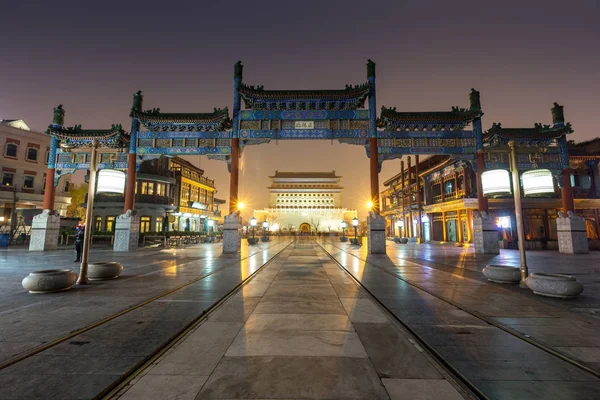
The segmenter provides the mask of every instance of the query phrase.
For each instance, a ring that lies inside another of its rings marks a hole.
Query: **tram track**
[[[116,396],[137,377],[163,356],[166,352],[185,339],[186,336],[204,322],[208,316],[217,310],[223,305],[242,288],[247,284],[259,273],[274,260],[284,251],[297,241],[293,240],[274,255],[258,269],[239,284],[232,289],[224,296],[220,300],[214,304],[201,315],[192,321],[188,326],[183,329],[167,342],[144,362],[140,365],[133,369],[121,379],[94,399],[111,400]]]
[[[163,292],[128,308],[115,313],[98,321],[89,324],[82,328],[78,329],[42,345],[28,350],[18,355],[0,363],[0,371],[17,364],[34,356],[44,352],[94,329],[102,326],[118,318],[149,305],[167,296],[177,292],[216,274],[252,258],[261,256],[264,250],[279,246],[283,246],[283,248],[274,254],[255,271],[230,290],[218,300],[208,307],[197,317],[177,332],[174,336],[177,336],[206,315],[209,312],[228,298],[240,287],[253,277],[282,252],[291,245],[295,241],[291,241],[287,244],[283,243],[277,243],[250,254],[243,258],[237,259],[210,272],[202,275],[190,281]],[[161,346],[156,352],[160,351],[163,347],[169,344],[173,340],[171,339]],[[186,265],[203,261],[201,260],[190,261],[184,264]],[[132,370],[136,370],[140,367],[136,365]],[[153,353],[148,357],[153,357]]]
[[[376,265],[357,255],[347,251],[334,244],[330,243],[331,246],[359,260],[372,267],[436,298],[484,322],[509,334],[518,339],[531,345],[596,377],[600,378],[600,372],[588,367],[580,362],[559,352],[548,346],[496,322],[481,314],[464,307],[419,285]],[[395,319],[407,329],[423,343],[425,347],[431,351],[447,366],[459,376],[463,376],[452,366],[431,346],[415,331],[398,317],[370,291],[356,279],[354,275],[339,262],[321,243],[317,242],[320,247],[328,254],[330,258],[351,276],[363,288],[373,296],[376,301],[392,315],[394,315]],[[420,264],[411,261],[407,261],[413,264],[420,266]],[[473,387],[477,393],[481,393],[477,388]]]
[[[373,293],[364,285],[347,269],[320,243],[316,242],[317,245],[329,256],[332,261],[348,274],[351,279],[363,290],[369,294],[372,300],[376,302],[381,308],[407,331],[412,337],[416,339],[418,345],[426,349],[432,358],[447,370],[447,373],[454,377],[463,387],[463,389],[471,393],[474,397],[485,400],[489,398],[480,390],[465,376],[450,363],[430,345],[414,330],[408,324],[403,321],[391,310]],[[332,246],[342,251],[344,250],[336,246]],[[371,266],[377,267],[369,263]]]

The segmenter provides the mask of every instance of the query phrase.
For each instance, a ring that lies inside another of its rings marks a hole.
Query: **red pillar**
[[[570,176],[571,172],[570,168],[565,168],[562,172],[562,187],[561,191],[562,199],[562,205],[565,212],[571,211],[575,212],[573,193]]]
[[[371,192],[371,200],[373,204],[372,211],[380,212],[379,192],[378,171],[378,161],[377,142],[377,138],[369,138],[370,150],[370,170]]]
[[[128,210],[134,210],[135,200],[136,171],[136,154],[132,153],[128,153],[128,161],[127,178],[125,195],[124,210],[124,214]]]
[[[54,210],[55,194],[54,178],[55,174],[55,168],[48,168],[46,175],[44,196],[43,205],[43,210],[48,209],[52,211]]]
[[[488,199],[483,195],[482,180],[481,176],[485,169],[485,162],[484,153],[480,150],[477,154],[477,166],[476,179],[477,191],[478,207],[480,212],[484,211],[488,212]]]
[[[230,214],[237,210],[238,206],[238,193],[239,171],[239,138],[232,138],[231,142],[232,150],[230,170],[230,188],[229,211]]]
[[[421,219],[422,219],[421,206],[422,199],[421,198],[421,193],[419,173],[419,155],[415,155],[415,167],[416,189],[417,215],[417,237],[423,240],[423,225]]]

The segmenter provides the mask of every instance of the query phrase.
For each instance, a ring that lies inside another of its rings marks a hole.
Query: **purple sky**
[[[377,105],[395,106],[402,111],[449,110],[452,105],[467,106],[471,86],[481,91],[484,129],[500,121],[505,127],[532,126],[534,122],[550,123],[552,102],[556,101],[565,106],[565,116],[577,132],[570,137],[578,141],[600,136],[595,128],[599,125],[600,85],[600,6],[596,0],[527,0],[494,2],[413,0],[395,1],[300,1],[208,2],[106,1],[93,3],[78,1],[37,1],[12,1],[2,6],[3,20],[0,26],[0,89],[0,118],[22,118],[35,130],[43,130],[51,122],[52,108],[61,102],[67,111],[65,124],[99,128],[120,122],[128,129],[132,93],[141,89],[145,96],[144,108],[160,107],[165,112],[201,112],[231,105],[233,65],[239,59],[245,64],[244,81],[270,89],[336,89],[366,81],[366,61],[370,58],[377,63]],[[250,208],[266,207],[268,178],[275,170],[314,171],[336,170],[343,178],[347,206],[364,213],[369,187],[368,160],[362,147],[318,142],[291,142],[245,148],[240,188]],[[225,164],[198,157],[189,157],[217,181],[218,197],[228,198],[228,174]],[[380,176],[381,183],[399,171],[399,161],[386,161]]]

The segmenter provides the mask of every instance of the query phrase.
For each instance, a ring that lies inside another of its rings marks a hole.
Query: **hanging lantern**
[[[533,170],[527,171],[522,174],[522,187],[523,185],[524,196],[536,196],[550,194],[554,194],[554,183],[551,171],[547,169],[539,169],[537,170]]]
[[[125,173],[122,171],[108,169],[99,170],[98,177],[97,193],[112,193],[123,194],[125,186]]]
[[[483,194],[487,196],[499,196],[503,195],[512,194],[511,189],[509,172],[506,170],[500,169],[483,172],[481,176],[482,184]]]

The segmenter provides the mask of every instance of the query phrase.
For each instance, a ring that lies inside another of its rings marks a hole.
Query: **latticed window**
[[[140,233],[145,233],[150,231],[151,217],[149,216],[143,216],[141,217],[140,218]]]
[[[154,182],[147,182],[143,181],[141,187],[141,194],[146,195],[153,195],[154,193]]]

